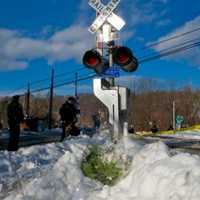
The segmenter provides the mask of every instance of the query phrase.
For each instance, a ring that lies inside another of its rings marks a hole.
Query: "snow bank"
[[[60,196],[64,195],[63,199],[72,199],[72,196],[77,195],[79,190],[83,187],[83,183],[90,184],[95,188],[100,184],[94,182],[83,176],[79,168],[84,152],[89,144],[99,144],[105,146],[107,146],[111,144],[107,138],[101,137],[96,137],[92,139],[86,136],[82,136],[75,139],[73,138],[62,143],[57,143],[53,144],[33,146],[29,148],[22,148],[16,153],[4,151],[0,153],[0,157],[2,161],[0,165],[0,191],[1,189],[0,199],[38,199],[46,199],[50,200],[62,198]],[[84,188],[85,194],[88,194],[87,190],[92,188],[88,186]],[[7,198],[4,197],[10,194]]]
[[[129,174],[114,187],[105,187],[99,192],[94,192],[88,200],[128,200],[193,200],[199,200],[200,196],[200,171],[199,167],[200,163],[200,158],[197,156],[193,156],[189,154],[184,153],[170,156],[167,147],[163,143],[159,142],[154,144],[146,145],[133,159]]]
[[[103,147],[109,148],[113,146],[108,139],[99,136],[94,138],[82,137],[70,140],[66,140],[63,144],[59,143],[55,144],[33,147],[22,149],[17,153],[12,154],[5,152],[0,154],[4,167],[0,171],[0,178],[4,177],[4,184],[2,184],[2,193],[5,183],[19,181],[20,183],[16,189],[12,183],[12,190],[6,198],[4,193],[4,200],[85,200],[200,200],[200,157],[184,153],[172,155],[166,145],[160,142],[142,146],[126,138],[119,143],[115,149],[114,154],[129,162],[129,167],[125,177],[124,177],[113,187],[104,186],[83,176],[79,166],[88,144],[99,144]],[[15,164],[15,168],[10,167],[10,163],[9,156]],[[23,179],[23,176],[28,179]]]

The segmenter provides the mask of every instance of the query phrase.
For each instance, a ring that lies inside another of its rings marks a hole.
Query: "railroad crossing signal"
[[[106,5],[102,4],[100,0],[90,0],[89,3],[89,5],[95,9],[99,14],[99,15],[92,24],[89,29],[89,30],[91,33],[95,33],[105,22],[109,22],[115,29],[119,31],[125,24],[124,20],[112,12],[116,9],[117,6],[120,2],[120,0],[112,0],[105,6]]]
[[[124,87],[110,87],[115,86],[113,77],[119,77],[119,67],[123,70],[127,72],[132,72],[136,70],[138,66],[138,61],[133,55],[132,51],[128,47],[120,46],[116,46],[114,42],[117,39],[115,33],[120,30],[125,24],[124,20],[120,18],[120,17],[113,13],[116,8],[120,2],[120,0],[111,0],[106,6],[101,3],[101,0],[89,0],[89,5],[96,10],[97,14],[96,18],[88,30],[93,34],[97,32],[96,42],[97,48],[86,51],[83,57],[83,64],[88,68],[92,69],[99,75],[103,75],[104,77],[103,79],[93,79],[94,93],[97,98],[106,105],[109,111],[109,121],[112,126],[113,124],[113,139],[117,140],[122,132],[122,128],[123,122],[125,122],[127,114],[128,107],[127,105],[128,89]],[[107,54],[105,54],[103,42],[107,45]],[[106,80],[105,76],[109,76],[109,81]],[[118,67],[113,66],[114,62],[117,66]],[[107,82],[107,84],[103,83]],[[126,132],[127,134],[127,127]]]
[[[112,68],[113,63],[119,66],[123,70],[127,72],[134,72],[138,67],[138,61],[133,55],[132,51],[128,47],[120,46],[111,45],[107,42],[112,42],[113,39],[111,35],[114,32],[121,29],[125,24],[124,20],[112,12],[116,9],[121,0],[111,0],[106,6],[100,2],[102,0],[89,0],[89,5],[97,11],[99,15],[96,18],[88,30],[92,33],[98,32],[99,28],[103,36],[103,42],[107,43],[109,51],[109,59],[104,57],[103,52],[97,49],[93,49],[86,51],[82,59],[84,65],[88,68],[92,69],[99,75],[110,75],[115,77],[119,76],[119,71],[116,67],[115,70],[109,70],[109,66]],[[97,40],[101,34],[97,33]],[[115,28],[113,31],[111,28],[111,26]]]
[[[120,66],[122,70],[126,71],[127,72],[133,72],[137,69],[138,65],[138,61],[137,60],[133,55],[131,50],[127,47],[119,46],[120,47],[115,47],[113,50],[113,55],[112,53],[114,63]],[[107,60],[103,58],[103,57],[98,51],[93,49],[93,50],[86,51],[86,52],[83,57],[83,63],[86,67],[94,70],[98,75],[102,75],[109,67],[109,64]]]

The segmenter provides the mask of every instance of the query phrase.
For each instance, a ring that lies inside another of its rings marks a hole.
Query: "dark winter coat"
[[[154,124],[152,128],[151,129],[152,134],[153,133],[157,133],[159,130],[157,126],[155,125]]]
[[[74,105],[68,102],[65,102],[61,107],[59,111],[60,116],[62,121],[65,122],[66,125],[77,121],[77,116],[76,116],[78,112],[78,111]]]
[[[24,117],[22,106],[18,103],[20,102],[15,101],[11,101],[8,105],[7,110],[8,123],[11,124],[11,123],[14,124],[19,124],[23,121]]]

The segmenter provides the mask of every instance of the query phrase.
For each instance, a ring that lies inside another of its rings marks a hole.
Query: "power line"
[[[67,80],[65,76],[64,79],[58,80],[57,78],[56,82],[57,84],[65,82],[69,80],[71,81],[74,80],[74,82],[76,78],[75,77],[75,72],[73,77],[74,77],[73,79],[70,75],[70,79],[69,77]],[[88,71],[87,73],[84,73],[80,74],[76,72],[78,77],[87,76],[88,75]]]
[[[62,73],[55,75],[55,80],[60,77],[66,76],[67,77],[76,72],[79,72],[86,69],[83,67],[81,67],[77,69],[69,72]],[[44,78],[46,79],[42,79],[40,80],[34,81],[30,83],[31,87],[31,88],[38,87],[39,84],[39,86],[43,85],[41,83],[48,81],[50,81],[50,78]],[[20,90],[28,88],[27,87],[27,85],[23,85],[25,86],[22,86],[16,89],[14,89],[12,93],[13,93]],[[46,83],[44,84],[50,84],[48,83],[50,82]]]
[[[149,48],[155,46],[159,45],[160,44],[168,41],[173,40],[177,38],[182,37],[186,35],[190,34],[194,32],[200,31],[200,27],[198,27],[198,28],[190,30],[191,31],[184,32],[180,34],[176,35],[173,36],[166,39],[164,39],[160,41],[152,43],[142,48],[143,49]]]
[[[36,85],[42,82],[49,81],[50,80],[50,76],[49,78],[46,78],[39,80],[34,81],[29,84],[33,85]]]
[[[82,67],[78,68],[78,69],[63,73],[62,73],[55,75],[55,79],[59,77],[62,77],[63,76],[72,74],[78,71],[81,71],[85,69],[84,67]],[[36,85],[35,84],[43,82],[48,80],[49,82],[50,78],[46,78],[44,79],[43,79],[31,82],[30,84],[32,85]]]
[[[55,88],[60,87],[66,85],[68,85],[74,83],[74,79],[73,81],[67,81],[59,84],[55,84],[54,87]],[[88,75],[88,76],[77,79],[77,83],[78,82],[92,78],[96,76],[97,75],[93,73],[93,74]],[[31,93],[34,93],[44,91],[50,89],[50,87],[43,87],[45,88],[41,88],[36,90],[32,90]]]
[[[142,57],[141,60],[139,58],[139,63],[141,63],[149,61],[158,59],[162,57],[177,53],[181,51],[183,51],[199,46],[200,41],[197,41],[198,40],[197,38],[195,39],[189,40],[179,44],[173,46],[168,48],[163,49],[158,52],[158,54],[154,54],[154,53]],[[72,71],[59,74],[54,77],[61,77],[67,74],[68,75],[84,69],[86,69],[82,67]],[[162,41],[163,42],[167,41],[171,39],[175,39],[176,36],[176,38],[190,33],[195,31],[200,30],[200,28],[199,28],[181,34],[167,39]],[[74,83],[74,81],[70,80],[68,81],[62,82],[54,86],[57,87],[58,87],[69,84]],[[50,88],[49,86],[41,88],[33,90],[31,91],[33,92],[37,92],[46,90]],[[31,83],[34,84],[48,80],[49,80],[49,78],[41,80],[37,81]],[[91,75],[93,76],[88,76],[84,77],[84,80],[89,79],[94,77],[96,75]],[[80,81],[83,79],[81,78],[80,78],[76,81]],[[198,42],[193,43],[190,42],[196,41]],[[188,44],[189,43],[191,43],[192,44],[186,45],[184,44]],[[152,45],[153,47],[153,44]]]
[[[77,69],[72,71],[59,74],[55,76],[56,78],[65,76],[67,73],[67,75],[71,74],[85,70],[85,67],[81,67]]]
[[[73,75],[72,74],[78,73],[77,72],[77,70],[75,70],[69,73],[65,73],[59,74],[59,76],[57,76],[54,80],[56,81],[54,82],[62,82],[66,81],[67,76],[68,77]],[[49,82],[47,86],[45,86],[39,85],[42,86],[38,88],[40,89],[41,88],[48,88],[49,86]],[[37,84],[37,86],[32,86],[32,88],[31,86],[32,90],[37,90],[38,86]],[[59,77],[64,77],[64,79],[58,80],[58,77],[61,78]],[[79,72],[84,69],[85,68],[81,68],[80,67]],[[71,76],[70,79],[71,80],[72,80]],[[82,76],[84,75],[83,73]],[[80,74],[79,75],[80,77]]]
[[[176,49],[174,48],[183,47],[184,45],[188,46],[186,44],[190,45],[195,44],[199,42],[200,42],[200,39],[198,38],[190,40],[180,43],[181,44],[178,44],[174,45],[167,48],[162,49],[157,52],[160,54],[167,52],[165,51]],[[151,56],[155,56],[155,53],[151,53],[149,54],[141,57],[141,59],[149,58],[147,57]],[[194,43],[191,43],[192,42]],[[140,61],[140,58],[139,59]]]
[[[33,89],[32,87],[31,93],[36,92],[47,90],[51,87],[47,86],[46,87],[42,87],[37,89]],[[72,81],[72,83],[75,81],[70,78],[70,81],[67,81],[67,83],[70,82],[71,83]],[[28,86],[25,86],[18,89],[23,89],[27,87]],[[13,90],[13,93],[17,91],[18,90]],[[61,85],[64,81],[60,83]],[[24,96],[22,94],[19,96]],[[63,73],[63,75],[65,74],[67,73]],[[74,72],[76,72],[75,69]],[[79,81],[79,80],[80,79],[76,80]],[[43,80],[45,80],[44,78]],[[87,74],[86,75],[87,77]]]
[[[167,52],[165,48],[159,52],[158,53],[160,54],[153,54],[155,55],[150,54],[150,56],[147,56],[138,61],[140,62],[139,63],[149,62],[150,61],[158,59],[162,57],[167,56],[183,51],[199,46],[200,46],[200,41],[187,45],[179,47],[180,45],[187,44],[188,42],[188,41],[181,44],[177,47],[177,45],[174,45],[178,48],[174,48],[174,46],[173,47],[167,48],[168,51]],[[57,84],[55,84],[55,88],[74,83],[74,80],[71,80]],[[96,74],[90,74],[92,75],[88,75],[85,77],[80,78],[77,80],[78,82],[92,78],[96,76]],[[31,91],[33,93],[42,91],[47,90],[51,87],[48,87],[50,86],[46,87]],[[173,50],[170,50],[171,49]]]
[[[159,45],[160,44],[168,41],[173,40],[177,38],[182,37],[188,34],[190,34],[194,32],[200,31],[200,27],[198,27],[198,28],[190,30],[191,31],[184,32],[182,33],[168,38],[160,41],[158,42],[153,43],[144,47],[143,49],[149,48],[155,46]],[[55,75],[55,79],[59,77],[66,76],[64,75],[69,75],[78,71],[84,70],[86,68],[82,67],[80,68],[79,68],[75,70],[68,72],[63,73]],[[50,81],[50,78],[44,78],[46,79],[42,79],[40,80],[34,81],[30,83],[33,88],[33,85],[38,85],[38,84],[46,81]],[[190,40],[180,44],[178,45],[183,45],[187,43],[191,42],[195,40],[198,40],[196,39],[192,39],[194,40]],[[13,91],[16,91],[26,88],[26,86],[22,86],[24,87],[21,87]],[[173,47],[169,47],[168,49],[171,49],[175,47],[174,45]],[[162,50],[159,53],[163,51],[167,50],[167,48]],[[154,56],[156,55],[151,54]],[[148,54],[147,56],[149,56]]]
[[[84,81],[82,80],[87,80],[96,76],[96,74],[92,73],[94,74],[91,74],[86,77],[81,78],[77,79],[77,82]],[[73,83],[74,83],[74,79],[73,81],[70,81],[58,84],[55,85],[55,88],[59,87]]]
[[[200,40],[199,38],[194,39],[190,40],[171,46],[170,47],[159,50],[159,54],[168,50],[174,49],[176,47],[180,47],[184,45],[192,42],[197,42],[195,41],[199,42]],[[145,56],[142,57],[148,57],[152,55],[155,55],[155,53],[150,53],[152,54],[149,54]]]
[[[197,43],[194,43],[180,47],[177,48],[170,51],[167,51],[157,55],[151,56],[144,58],[143,59],[138,62],[141,63],[153,60],[158,59],[162,57],[169,56],[169,55],[177,53],[183,51],[188,50],[195,47],[200,46],[200,42],[195,42]]]

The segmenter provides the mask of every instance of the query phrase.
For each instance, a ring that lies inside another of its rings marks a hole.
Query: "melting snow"
[[[135,142],[125,138],[116,145],[114,154],[129,162],[129,167],[124,176],[114,187],[104,186],[100,183],[91,180],[83,175],[80,169],[80,164],[84,154],[89,144],[98,144],[106,148],[114,146],[106,136],[95,136],[92,138],[85,136],[81,136],[75,139],[69,139],[62,143],[57,143],[40,146],[40,145],[27,148],[21,148],[18,152],[14,153],[4,151],[0,152],[0,199],[9,200],[101,200],[200,200],[200,157],[196,155],[191,155],[187,153],[171,154],[167,146],[163,143],[159,142],[142,146]]]

